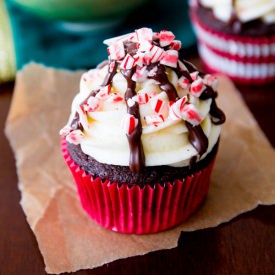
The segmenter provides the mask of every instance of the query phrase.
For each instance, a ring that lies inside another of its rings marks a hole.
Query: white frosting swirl
[[[212,149],[219,139],[221,126],[213,124],[209,113],[212,99],[202,100],[199,97],[207,85],[216,90],[217,86],[217,79],[209,75],[202,76],[196,71],[190,74],[184,64],[177,59],[176,50],[164,52],[160,47],[148,46],[142,38],[135,58],[139,58],[138,53],[144,61],[144,55],[149,56],[149,50],[154,50],[154,54],[149,57],[157,63],[163,64],[168,80],[175,88],[180,99],[171,103],[167,94],[161,90],[158,82],[149,76],[155,73],[148,65],[139,63],[132,78],[136,83],[135,91],[137,95],[125,102],[124,98],[127,87],[127,81],[120,71],[123,66],[127,66],[128,55],[122,52],[119,44],[121,37],[116,40],[108,40],[108,44],[118,43],[111,54],[120,58],[118,65],[110,85],[102,86],[112,63],[112,58],[107,66],[90,70],[82,75],[80,83],[80,91],[75,97],[72,103],[71,113],[68,123],[61,131],[68,141],[80,145],[83,152],[102,163],[125,166],[129,165],[130,152],[128,139],[126,134],[138,123],[142,123],[142,131],[141,140],[145,157],[145,166],[166,165],[180,167],[189,165],[191,159],[196,156],[197,160],[205,157]],[[190,142],[188,136],[189,132],[185,124],[185,120],[194,126],[200,125],[209,143],[206,151],[201,157]],[[177,49],[180,44],[171,39],[171,32],[160,33],[159,43],[167,47],[167,43]],[[140,122],[127,114],[127,105],[130,106],[136,102],[139,104]],[[174,70],[178,66],[191,76],[192,82],[183,76],[178,77]],[[82,126],[81,130],[73,130],[71,127],[77,114]],[[142,29],[143,32],[137,32],[139,37],[150,35],[150,31]]]
[[[213,12],[216,18],[227,23],[230,19],[234,1],[234,7],[236,14],[238,18],[241,22],[248,22],[257,19],[261,19],[267,23],[275,23],[275,0],[234,0],[236,1],[228,0],[200,0],[201,4],[206,7],[213,9]]]
[[[142,125],[142,142],[145,155],[146,166],[166,165],[175,166],[185,166],[189,164],[191,158],[199,154],[189,142],[187,129],[183,120],[174,120],[170,118],[168,110],[169,102],[167,95],[160,91],[159,87],[154,80],[146,80],[145,82],[138,85],[136,91],[139,94],[146,93],[152,98],[145,104],[140,104],[140,110]],[[122,126],[126,113],[126,105],[124,100],[113,103],[110,99],[105,100],[101,100],[101,106],[99,110],[95,112],[88,112],[88,125],[83,125],[85,137],[79,142],[84,153],[93,157],[98,161],[103,163],[127,166],[129,162],[129,158],[130,152],[127,138]],[[98,89],[104,78],[107,71],[107,65],[104,68],[91,70],[83,75],[80,82],[80,93],[78,93],[73,101],[71,115],[68,125],[72,122],[76,111],[78,107],[85,99],[89,95],[90,91]],[[220,132],[220,126],[213,125],[210,119],[209,110],[212,99],[204,101],[194,97],[191,97],[192,102],[197,108],[203,118],[202,127],[204,132],[209,140],[209,146],[205,156],[211,150],[218,140]],[[160,98],[165,102],[161,112],[164,117],[164,122],[155,124],[147,124],[144,117],[156,114],[152,106],[155,99]],[[113,89],[112,93],[117,93],[123,97],[127,86],[126,81],[120,72],[114,76],[113,83]],[[178,92],[182,97],[187,92],[177,84],[178,78],[176,74],[170,70],[169,77],[177,88]]]

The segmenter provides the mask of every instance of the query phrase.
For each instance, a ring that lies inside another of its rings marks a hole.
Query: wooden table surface
[[[241,215],[227,223],[211,229],[202,230],[190,233],[182,233],[179,242],[178,247],[168,250],[153,252],[143,256],[138,256],[113,262],[92,270],[83,270],[73,274],[158,274],[200,274],[204,275],[211,274],[245,274],[270,275],[275,274],[275,205],[271,206],[259,206],[254,210]],[[46,274],[44,270],[44,263],[35,238],[27,223],[23,212],[19,204],[20,196],[17,185],[18,180],[16,170],[14,157],[8,142],[2,130],[0,136],[0,263],[0,275],[20,274]],[[275,84],[265,87],[239,87],[244,99],[271,143],[275,148]],[[0,128],[4,129],[5,122],[11,101],[14,83],[0,85]]]

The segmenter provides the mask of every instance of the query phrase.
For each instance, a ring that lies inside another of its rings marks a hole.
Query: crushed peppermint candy
[[[87,101],[87,102],[83,104],[83,107],[86,112],[94,112],[99,111],[100,107],[100,102],[98,98],[91,96],[90,96]]]
[[[202,93],[206,88],[206,85],[205,87],[203,79],[199,78],[197,79],[193,82],[191,83],[190,90],[190,94],[196,97],[200,97],[200,96]]]
[[[160,45],[161,47],[165,47],[171,44],[171,43],[174,39],[175,38],[174,34],[170,31],[163,30],[158,34],[159,42],[160,40]]]
[[[96,94],[96,98],[102,99],[102,100],[106,99],[110,96],[111,86],[110,84],[106,86],[100,88],[99,92]]]
[[[170,44],[171,49],[178,50],[176,51],[180,50],[181,46],[181,41],[177,40],[173,40]]]
[[[150,49],[151,57],[151,63],[155,63],[161,60],[165,52],[164,50],[157,46],[153,45],[152,45]]]
[[[80,144],[81,139],[83,139],[84,135],[82,131],[78,129],[73,131],[72,131],[66,136],[66,140],[71,143],[76,145]]]
[[[169,110],[169,117],[173,120],[178,120],[182,119],[182,115],[181,114],[183,110],[184,105],[186,104],[188,100],[187,96],[184,96],[175,102],[171,102]]]
[[[70,126],[69,125],[65,125],[59,132],[59,133],[61,136],[65,136],[69,134],[72,130]]]
[[[176,68],[178,63],[178,51],[174,50],[169,50],[165,51],[160,61],[160,65],[161,64],[171,67]]]
[[[119,41],[115,43],[110,45],[108,48],[108,52],[111,59],[112,60],[121,60],[125,55],[125,51],[124,46],[122,41]]]
[[[135,31],[136,35],[138,41],[152,41],[153,39],[153,33],[152,29],[148,28],[144,28],[146,27],[142,28],[141,28]]]
[[[153,108],[156,113],[160,113],[162,110],[165,104],[165,102],[163,100],[159,99],[158,99],[153,103]]]
[[[199,125],[202,121],[202,117],[198,110],[197,109],[193,104],[185,104],[182,109],[181,114],[182,118],[190,123],[194,126]]]
[[[120,66],[120,68],[125,70],[132,69],[134,67],[135,63],[135,59],[129,54],[127,54],[123,60]]]
[[[203,79],[204,83],[208,86],[210,87],[215,91],[217,91],[218,85],[218,80],[215,76],[208,74],[206,74]]]
[[[190,81],[185,76],[181,76],[178,80],[178,84],[181,88],[185,89],[189,88],[190,84]]]
[[[197,80],[199,76],[199,72],[197,71],[193,71],[195,72],[190,73],[190,75],[193,81]]]
[[[149,97],[148,93],[139,93],[133,97],[132,100],[136,101],[138,104],[144,104],[148,103],[149,99]]]
[[[130,134],[134,131],[138,124],[138,119],[133,116],[134,115],[127,114],[124,120],[123,126],[124,130],[125,131],[127,135],[132,135]]]
[[[108,102],[119,103],[117,102],[122,102],[124,99],[125,98],[120,95],[116,93],[111,93],[108,99],[107,100]]]
[[[132,77],[132,80],[136,82],[142,82],[146,80],[147,78],[147,71],[148,73],[146,66],[141,67],[140,69],[140,67],[136,69],[136,70]]]
[[[158,124],[164,122],[164,116],[161,114],[157,114],[155,115],[146,115],[144,118],[147,125],[156,124]]]
[[[133,107],[135,105],[135,101],[131,98],[130,97],[127,101],[127,105],[130,107]]]

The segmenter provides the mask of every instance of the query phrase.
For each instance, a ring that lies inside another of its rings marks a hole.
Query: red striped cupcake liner
[[[193,24],[199,43],[198,50],[204,66],[206,70],[211,73],[222,73],[228,76],[237,83],[244,84],[261,84],[275,82],[275,34],[267,36],[261,37],[241,36],[223,33],[209,28],[196,16],[196,7],[191,9],[191,17]]]
[[[214,163],[215,157],[207,167],[183,179],[179,179],[162,184],[156,183],[153,187],[146,185],[142,188],[137,185],[130,187],[126,184],[119,185],[117,182],[112,182],[108,180],[103,180],[98,177],[96,178],[82,170],[72,159],[67,150],[66,141],[62,140],[62,150],[64,158],[74,178],[83,209],[88,213],[90,217],[100,225],[106,228],[117,232],[131,234],[146,234],[159,232],[176,226],[182,223],[194,213],[203,202],[209,189],[210,181],[210,176]]]

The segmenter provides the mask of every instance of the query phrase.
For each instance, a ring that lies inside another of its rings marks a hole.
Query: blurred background
[[[44,64],[52,67],[68,69],[85,69],[94,67],[100,62],[107,58],[106,46],[101,43],[104,39],[130,32],[138,28],[146,26],[156,31],[167,29],[173,32],[182,43],[182,48],[186,50],[193,49],[195,42],[195,38],[188,15],[188,1],[182,0],[133,0],[129,1],[121,0],[7,0],[0,0],[0,83],[14,79],[16,71],[21,69],[24,65],[32,61]]]

